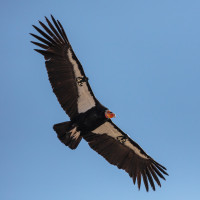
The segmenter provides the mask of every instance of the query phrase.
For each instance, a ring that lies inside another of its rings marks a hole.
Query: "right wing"
[[[133,180],[134,185],[137,179],[138,188],[140,189],[141,181],[142,177],[144,184],[147,191],[149,190],[149,182],[153,190],[155,190],[155,186],[154,181],[160,186],[162,186],[158,177],[159,177],[165,180],[163,174],[167,175],[166,168],[158,163],[145,153],[143,149],[126,134],[121,130],[110,120],[109,120],[94,130],[88,133],[83,135],[84,139],[87,141],[91,148],[102,156],[111,164],[116,165],[120,169],[124,169],[129,175]]]
[[[74,53],[63,28],[59,21],[56,21],[53,16],[51,16],[54,26],[52,24],[46,17],[46,20],[49,27],[39,21],[40,24],[46,32],[46,33],[37,27],[33,25],[33,26],[43,37],[43,38],[31,33],[31,35],[43,43],[33,42],[32,43],[42,48],[42,50],[36,48],[35,50],[44,56],[49,79],[54,92],[58,100],[62,107],[69,116],[71,118],[75,117],[78,113],[83,113],[95,106],[97,101],[92,91],[88,82],[88,78],[86,77],[82,67],[79,61]]]

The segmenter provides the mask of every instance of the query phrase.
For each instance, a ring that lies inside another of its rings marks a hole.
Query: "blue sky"
[[[79,0],[67,1],[37,0],[31,1],[19,0],[17,1],[2,1],[0,9],[1,32],[0,43],[1,72],[0,76],[0,156],[1,160],[0,169],[0,199],[11,200],[56,200],[75,199],[79,200],[126,199],[182,200],[197,199],[200,195],[199,189],[200,141],[200,94],[199,90],[200,82],[200,0],[171,0],[165,1],[155,0],[99,1]],[[34,39],[28,33],[36,33],[31,24],[38,25],[38,20],[44,21],[44,16],[50,17],[50,13],[60,20],[64,27],[75,52],[81,62],[90,81],[91,86],[96,96],[102,104],[110,108],[118,116],[114,121],[122,130],[128,134],[151,156],[157,161],[166,166],[170,175],[166,181],[162,181],[162,188],[157,188],[156,192],[151,191],[147,194],[143,185],[140,191],[133,184],[127,173],[109,164],[83,141],[75,151],[69,149],[59,142],[52,128],[53,124],[69,120],[57,101],[53,93],[48,80],[43,57],[33,51],[34,46],[29,41]]]

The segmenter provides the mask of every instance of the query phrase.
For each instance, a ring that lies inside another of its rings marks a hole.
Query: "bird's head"
[[[105,112],[105,116],[108,120],[109,119],[117,116],[112,112],[110,110],[106,110]]]

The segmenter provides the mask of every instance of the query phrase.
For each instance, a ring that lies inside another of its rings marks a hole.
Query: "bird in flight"
[[[155,182],[161,187],[160,178],[165,180],[164,175],[168,175],[165,167],[160,164],[144,152],[142,148],[125,133],[112,122],[111,118],[115,117],[114,113],[100,103],[95,96],[88,82],[88,78],[85,74],[82,66],[75,54],[71,46],[64,30],[60,22],[51,15],[52,22],[46,17],[47,26],[39,20],[39,22],[43,30],[33,25],[34,28],[38,31],[41,36],[30,34],[40,42],[30,41],[34,44],[40,47],[40,49],[34,49],[36,51],[44,56],[48,77],[52,87],[53,91],[62,107],[71,120],[69,121],[57,124],[53,126],[59,140],[71,149],[76,149],[83,137],[86,140],[90,147],[106,159],[110,164],[115,165],[120,169],[125,170],[133,180],[134,185],[137,182],[139,190],[141,185],[141,180],[143,180],[146,190],[149,191],[149,183],[153,190],[155,190]]]

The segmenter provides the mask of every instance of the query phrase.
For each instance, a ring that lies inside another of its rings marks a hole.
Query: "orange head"
[[[109,119],[117,116],[112,112],[110,110],[106,110],[105,113],[105,117]]]

